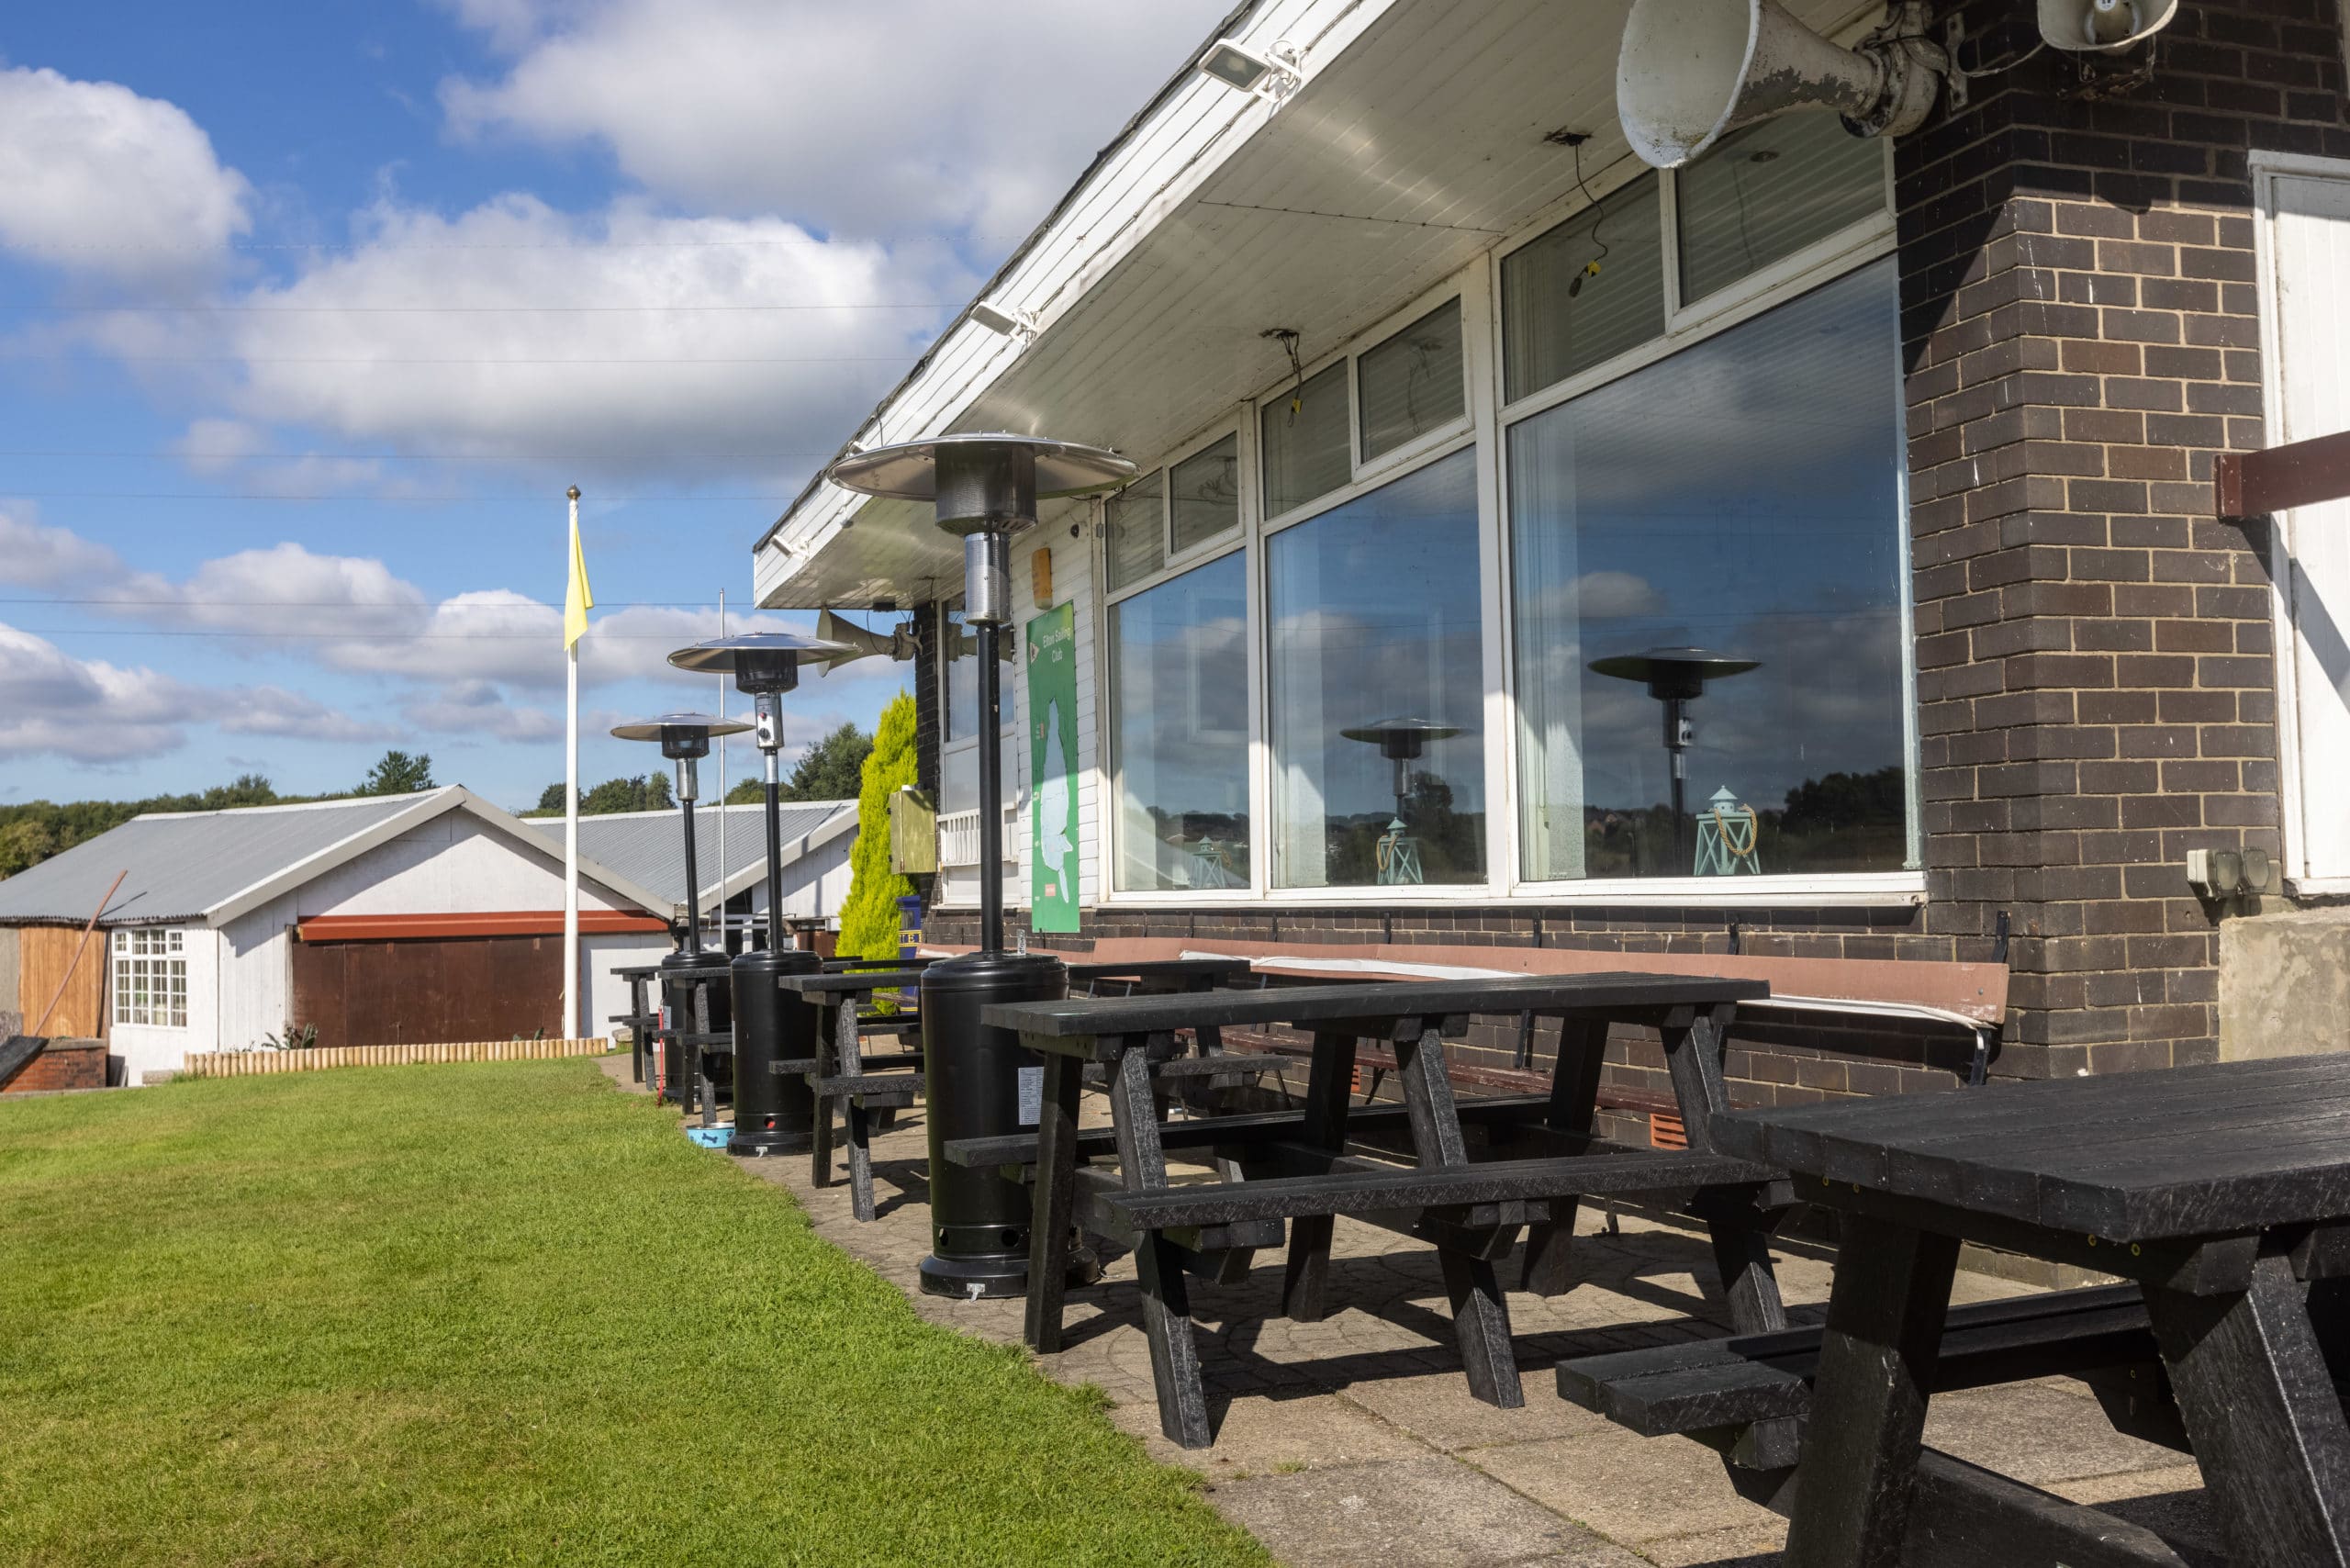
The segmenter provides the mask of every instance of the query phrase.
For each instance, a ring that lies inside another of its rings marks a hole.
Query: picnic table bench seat
[[[1213,1440],[1183,1281],[1290,1232],[1281,1312],[1298,1322],[1324,1314],[1335,1220],[1339,1215],[1406,1233],[1436,1246],[1472,1396],[1505,1409],[1524,1402],[1496,1267],[1527,1225],[1526,1288],[1552,1295],[1572,1286],[1566,1262],[1577,1198],[1593,1192],[1665,1190],[1703,1205],[1737,1327],[1753,1333],[1785,1326],[1764,1239],[1778,1217],[1775,1172],[1703,1145],[1707,1114],[1723,1107],[1718,1053],[1736,1002],[1766,994],[1756,981],[1602,971],[1598,973],[1225,989],[1200,993],[993,1004],[981,1016],[1045,1057],[1041,1122],[1034,1140],[967,1139],[941,1152],[960,1163],[1035,1163],[1025,1338],[1041,1353],[1061,1348],[1064,1277],[1058,1260],[1072,1229],[1132,1237],[1164,1433],[1184,1448]],[[1309,1082],[1299,1111],[1165,1120],[1153,1070],[1181,1056],[1182,1033],[1272,1025],[1305,1030],[1314,1037]],[[1608,1025],[1617,1021],[1658,1026],[1695,1133],[1686,1158],[1606,1143],[1592,1131],[1592,1103]],[[1529,1013],[1560,1019],[1563,1043],[1546,1095],[1516,1097],[1486,1121],[1451,1094],[1441,1040],[1465,1033],[1470,1016]],[[1079,1154],[1104,1147],[1076,1123],[1084,1067],[1107,1067],[1117,1170],[1080,1169]],[[1404,1106],[1352,1105],[1356,1050],[1374,1043],[1397,1047]],[[1373,1117],[1396,1119],[1410,1152],[1380,1159],[1356,1154]],[[1220,1179],[1194,1184],[1169,1173],[1169,1147],[1209,1149]]]
[[[878,1001],[899,1002],[909,992],[919,993],[921,964],[889,965],[866,962],[778,978],[779,986],[818,1010],[816,1056],[778,1061],[774,1070],[797,1072],[808,1084],[813,1102],[811,1178],[817,1188],[831,1184],[834,1118],[839,1114],[845,1128],[853,1216],[861,1222],[876,1216],[869,1139],[877,1126],[886,1130],[898,1110],[911,1106],[923,1091],[921,1014],[915,1006],[887,1013],[868,1011]],[[862,1046],[867,1038],[894,1038],[915,1048],[867,1056]]]

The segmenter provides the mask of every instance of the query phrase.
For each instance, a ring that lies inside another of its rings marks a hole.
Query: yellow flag
[[[586,570],[576,515],[570,525],[569,565],[564,618],[565,644],[567,650],[574,648],[588,627],[588,613],[594,602]]]

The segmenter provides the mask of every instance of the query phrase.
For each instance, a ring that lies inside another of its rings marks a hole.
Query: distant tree
[[[915,703],[903,692],[884,708],[860,776],[857,835],[851,851],[852,883],[842,907],[838,951],[844,955],[881,958],[893,958],[899,950],[900,916],[895,900],[914,890],[910,879],[891,870],[889,800],[901,787],[916,781]]]
[[[666,809],[675,804],[666,773],[655,772],[648,775],[619,778],[604,781],[583,794],[579,810],[584,816]],[[540,811],[544,814],[560,814],[563,809],[562,785],[551,785],[542,797]]]
[[[543,790],[535,808],[523,815],[541,817],[561,815],[565,811],[565,786],[560,782],[550,784]]]
[[[432,778],[429,754],[412,755],[397,749],[386,750],[354,792],[364,796],[404,794],[430,790],[436,787]]]
[[[860,791],[863,764],[874,746],[874,737],[852,722],[845,722],[807,748],[779,790],[779,798],[787,802],[855,800]],[[764,775],[740,781],[729,790],[726,799],[728,804],[756,803],[764,800]]]
[[[37,818],[24,818],[0,828],[0,879],[16,875],[56,853],[55,836],[49,824]]]

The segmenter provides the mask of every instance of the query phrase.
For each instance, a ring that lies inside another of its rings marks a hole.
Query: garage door
[[[292,1023],[317,1026],[321,1046],[499,1040],[552,1030],[561,1015],[561,936],[505,935],[425,939],[295,942],[292,946]]]

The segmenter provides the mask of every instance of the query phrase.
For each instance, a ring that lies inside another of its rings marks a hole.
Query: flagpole
[[[578,974],[579,964],[578,827],[578,739],[577,698],[578,666],[577,639],[572,638],[566,646],[566,699],[565,879],[565,906],[563,976],[564,1037],[579,1037]],[[567,490],[570,529],[567,555],[576,549],[579,489],[575,485]]]

